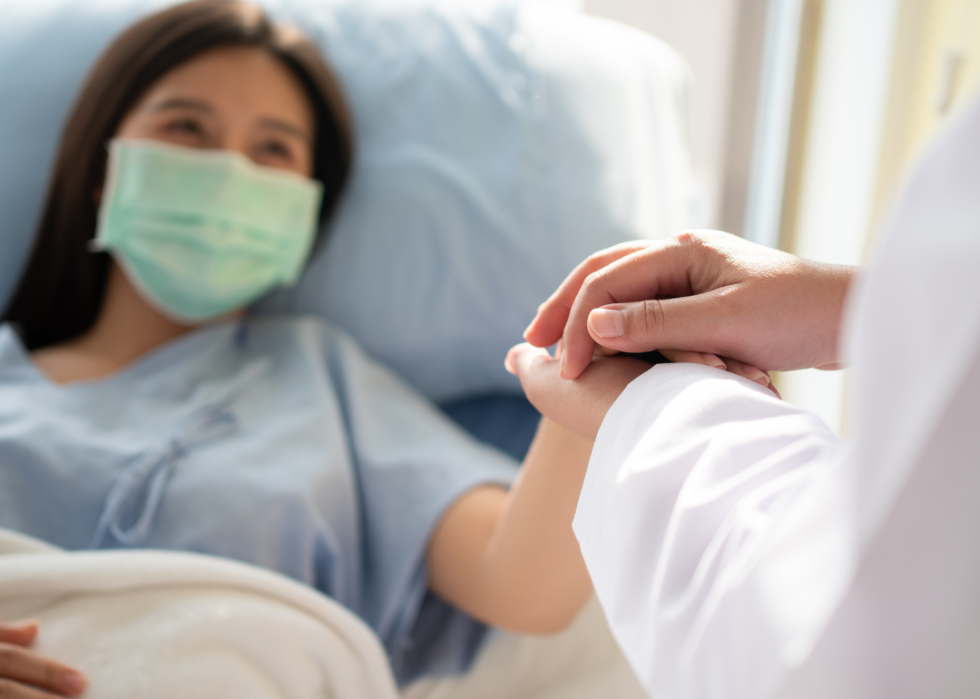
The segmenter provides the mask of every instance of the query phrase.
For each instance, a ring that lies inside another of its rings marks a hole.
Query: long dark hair
[[[196,0],[158,12],[137,22],[114,40],[93,67],[68,117],[28,264],[2,319],[14,324],[28,350],[60,343],[84,333],[95,323],[102,304],[109,268],[109,257],[90,253],[87,247],[96,230],[98,205],[95,198],[105,178],[107,142],[112,138],[124,116],[154,82],[179,65],[212,48],[231,45],[260,47],[279,58],[300,80],[313,107],[316,124],[313,175],[325,185],[320,230],[332,211],[346,181],[352,157],[352,127],[340,86],[315,45],[297,29],[273,23],[260,7],[238,0]]]

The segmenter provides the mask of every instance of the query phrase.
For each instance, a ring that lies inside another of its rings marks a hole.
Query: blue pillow
[[[274,294],[260,305],[264,310],[314,312],[339,323],[379,358],[432,398],[445,401],[476,393],[518,390],[501,366],[507,348],[519,340],[535,309],[578,262],[593,251],[632,238],[666,236],[688,225],[692,186],[685,130],[686,68],[669,46],[639,31],[558,8],[504,0],[271,0],[262,3],[276,16],[298,23],[321,45],[344,84],[355,117],[358,153],[350,186],[331,225],[330,242],[319,250],[298,286]],[[85,3],[74,0],[26,0],[5,4],[0,30],[0,224],[0,305],[5,305],[26,258],[62,123],[86,70],[107,42],[140,14],[170,3],[148,0]]]

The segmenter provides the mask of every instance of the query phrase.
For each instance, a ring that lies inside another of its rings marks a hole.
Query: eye
[[[168,121],[165,125],[164,130],[168,133],[173,134],[178,136],[202,138],[207,135],[203,124],[197,119],[189,117],[180,117]]]
[[[258,147],[258,152],[261,157],[266,158],[271,158],[279,160],[292,160],[292,148],[284,142],[276,139],[272,139],[260,143]]]

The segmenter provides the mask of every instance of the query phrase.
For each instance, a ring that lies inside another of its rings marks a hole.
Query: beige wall
[[[875,204],[875,220],[880,221],[917,156],[950,117],[976,94],[980,85],[980,0],[902,0],[896,34],[888,113],[885,122]],[[872,227],[870,240],[876,229]]]

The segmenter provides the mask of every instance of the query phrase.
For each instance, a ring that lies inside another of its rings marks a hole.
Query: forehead
[[[224,112],[228,116],[287,119],[309,133],[313,131],[313,113],[306,91],[294,73],[278,58],[263,48],[231,46],[211,49],[174,68],[152,84],[140,100],[137,109],[151,105],[159,100],[177,97],[188,97],[208,102],[220,116]]]

